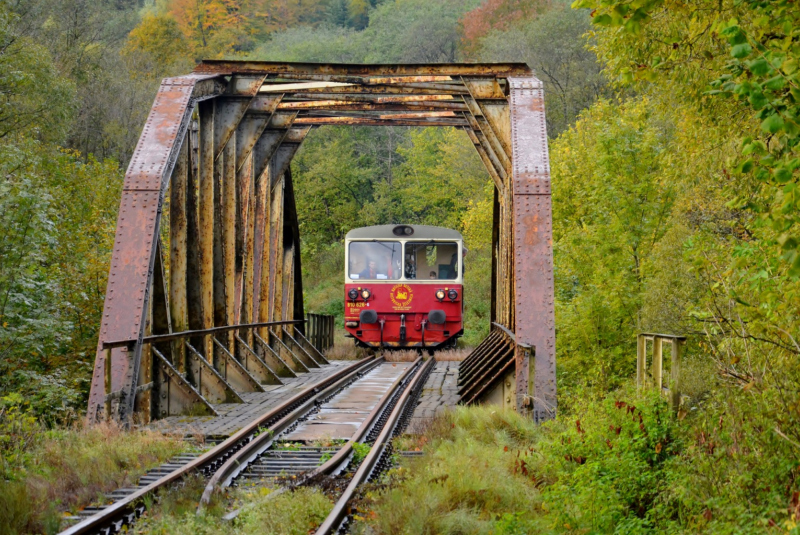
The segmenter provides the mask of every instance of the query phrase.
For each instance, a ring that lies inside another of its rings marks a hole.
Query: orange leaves
[[[170,14],[174,17],[183,33],[192,43],[194,47],[204,49],[208,46],[212,36],[217,32],[236,21],[238,10],[233,0],[172,0]]]
[[[493,30],[506,30],[516,22],[530,20],[550,6],[550,0],[487,0],[478,7],[466,13],[461,19],[462,29],[462,45],[467,54],[474,52],[479,48],[480,41]]]

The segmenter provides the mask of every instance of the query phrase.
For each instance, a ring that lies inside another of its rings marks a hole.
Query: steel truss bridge
[[[162,82],[125,177],[88,408],[88,418],[147,421],[175,414],[213,412],[212,401],[230,400],[325,361],[304,336],[298,224],[290,162],[311,129],[326,125],[459,127],[468,134],[495,184],[492,274],[492,332],[462,365],[462,402],[496,401],[541,420],[554,416],[556,406],[554,306],[550,180],[542,84],[525,64],[358,65],[221,61],[203,61],[192,74],[166,79]]]

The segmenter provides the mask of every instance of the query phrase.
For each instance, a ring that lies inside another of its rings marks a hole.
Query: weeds
[[[440,362],[451,361],[455,361],[459,362],[465,359],[475,349],[471,347],[457,347],[459,348],[437,351],[434,355],[435,359]]]
[[[48,429],[40,424],[20,405],[7,403],[0,412],[0,451],[3,461],[3,483],[0,487],[0,525],[5,534],[59,531],[62,514],[67,511],[74,511],[92,502],[106,492],[135,483],[146,471],[188,447],[182,440],[149,431],[126,432],[111,423],[85,428],[76,425],[69,428]]]
[[[333,503],[318,490],[309,488],[299,488],[289,492],[275,493],[266,488],[235,492],[231,497],[237,506],[248,504],[233,521],[224,521],[223,516],[227,510],[228,500],[221,499],[221,495],[216,495],[215,500],[198,515],[194,513],[198,496],[202,493],[203,483],[202,478],[192,478],[183,486],[165,493],[158,505],[147,512],[134,528],[137,534],[216,535],[235,533],[242,535],[259,534],[304,535],[323,521],[332,508]]]
[[[368,444],[357,442],[353,442],[353,463],[356,464],[360,463],[364,460],[371,450],[371,446]]]
[[[328,360],[360,360],[367,357],[369,353],[365,348],[355,347],[354,341],[343,338],[341,341],[336,338],[334,346],[325,351],[325,355]]]

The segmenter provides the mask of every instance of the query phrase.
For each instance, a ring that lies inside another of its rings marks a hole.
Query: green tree
[[[645,99],[617,106],[603,99],[584,113],[574,127],[560,136],[553,144],[553,226],[556,278],[558,341],[561,380],[587,380],[604,391],[630,373],[635,351],[635,334],[642,326],[640,311],[644,302],[645,285],[652,272],[648,267],[657,244],[666,233],[676,193],[674,185],[664,180],[664,157],[671,138],[670,129],[653,116]]]
[[[491,32],[483,38],[475,56],[482,61],[519,61],[527,63],[544,83],[548,134],[552,139],[572,124],[582,110],[588,107],[598,98],[611,96],[595,53],[590,50],[594,42],[589,36],[591,18],[587,10],[571,10],[565,3],[558,2],[534,18],[524,19],[504,30]]]
[[[328,10],[328,15],[330,23],[335,26],[342,27],[346,27],[350,26],[351,18],[349,0],[331,0]]]

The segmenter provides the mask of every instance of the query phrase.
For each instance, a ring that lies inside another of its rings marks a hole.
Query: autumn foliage
[[[476,51],[480,46],[481,40],[493,30],[506,30],[518,23],[531,20],[550,6],[551,0],[485,0],[480,6],[466,13],[461,20],[462,26],[462,48],[468,56]]]
[[[169,4],[169,15],[173,17],[191,46],[192,51],[198,59],[200,56],[211,57],[240,52],[249,47],[254,41],[265,38],[269,33],[285,29],[298,24],[316,22],[324,11],[325,0],[172,0]]]

